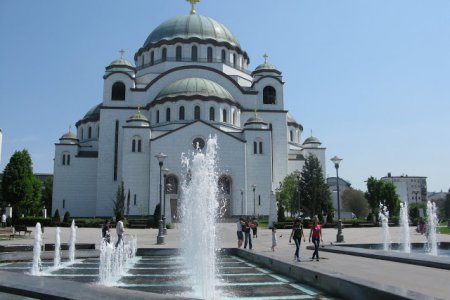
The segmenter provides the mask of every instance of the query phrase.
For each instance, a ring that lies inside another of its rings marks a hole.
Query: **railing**
[[[158,59],[148,63],[136,67],[137,72],[138,71],[144,69],[148,67],[157,65],[166,62],[181,62],[202,63],[222,63],[233,68],[250,75],[251,73],[250,71],[245,68],[241,67],[226,60],[219,59],[205,58],[199,58],[195,60],[191,58],[185,58],[187,57],[180,58],[172,57],[168,57],[165,59]]]

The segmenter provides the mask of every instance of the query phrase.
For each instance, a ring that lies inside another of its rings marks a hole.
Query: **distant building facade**
[[[331,195],[333,206],[336,212],[335,215],[337,217],[338,204],[337,195],[337,190],[338,182],[339,182],[339,197],[340,201],[341,217],[342,218],[344,213],[342,204],[342,195],[344,191],[351,188],[351,184],[347,181],[339,177],[339,181],[338,180],[337,182],[337,177],[328,177],[327,180],[327,184],[329,188]],[[345,217],[346,219],[348,214],[347,213]]]
[[[381,180],[391,182],[395,185],[397,194],[399,195],[401,201],[409,203],[419,203],[423,201],[427,201],[427,177],[419,176],[410,176],[406,175],[396,176],[392,176],[388,172],[388,176],[382,177]]]

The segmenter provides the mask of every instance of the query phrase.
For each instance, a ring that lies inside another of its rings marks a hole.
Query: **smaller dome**
[[[251,117],[245,122],[244,126],[248,126],[255,127],[251,125],[264,126],[268,125],[268,123],[264,121],[261,117],[260,118],[255,110],[255,114]]]
[[[137,112],[128,119],[128,121],[139,121],[148,122],[148,120],[145,116],[141,114],[139,107],[137,111]]]
[[[72,139],[76,140],[78,138],[70,131],[66,133],[59,139]]]
[[[234,101],[234,99],[230,93],[223,87],[217,83],[207,79],[201,78],[191,77],[193,78],[185,78],[172,83],[167,86],[160,91],[156,98],[170,97],[185,96],[200,96],[209,97],[214,96],[223,99],[228,99]]]
[[[133,64],[128,60],[123,57],[124,52],[123,48],[120,52],[121,54],[120,58],[113,61],[109,64],[108,68],[115,67],[119,67],[124,66],[134,68]]]
[[[310,136],[312,137],[307,138],[304,142],[303,144],[321,144],[321,142],[316,137]]]
[[[265,63],[258,65],[255,69],[255,71],[260,71],[264,70],[266,71],[277,70],[277,67],[272,64],[265,62]]]

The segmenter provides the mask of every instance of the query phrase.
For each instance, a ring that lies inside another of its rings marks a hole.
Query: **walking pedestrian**
[[[318,250],[319,250],[320,241],[323,242],[322,235],[321,225],[319,223],[317,216],[314,219],[312,228],[311,229],[309,237],[309,242],[311,242],[311,238],[315,248],[312,258],[313,261],[315,257],[318,262],[319,260],[319,254]]]
[[[275,251],[275,247],[277,246],[276,228],[275,226],[273,227],[272,228],[272,243],[271,250],[274,251]]]
[[[121,241],[123,244],[123,240],[124,226],[122,221],[121,218],[118,218],[118,222],[116,224],[116,231],[118,238],[117,243],[116,241],[115,247],[117,248]]]
[[[251,226],[253,234],[253,238],[257,238],[257,231],[258,223],[256,219],[254,218],[252,221]]]
[[[301,261],[300,259],[299,252],[301,243],[301,239],[303,236],[303,240],[305,243],[305,238],[303,230],[303,227],[301,222],[300,219],[296,219],[294,222],[289,240],[290,244],[293,238],[296,248],[294,256],[294,260],[295,260],[299,262]]]
[[[110,221],[107,219],[106,218],[102,227],[102,237],[106,243],[107,242],[109,245],[110,241]]]
[[[1,217],[1,219],[2,227],[6,227],[6,222],[7,218],[4,212]]]
[[[245,220],[243,227],[244,237],[245,235],[244,245],[244,249],[246,249],[247,245],[249,246],[249,250],[252,250],[252,241],[250,224],[250,220],[248,217],[247,220]]]
[[[237,230],[238,248],[241,248],[244,240],[243,230],[243,226],[244,222],[243,218],[241,218],[237,221],[236,226]]]

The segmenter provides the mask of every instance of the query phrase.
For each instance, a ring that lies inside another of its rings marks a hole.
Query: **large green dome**
[[[189,96],[201,96],[210,97],[212,96],[224,99],[234,100],[232,96],[225,88],[218,84],[210,80],[202,78],[197,78],[187,78],[176,81],[170,84],[161,90],[157,97],[158,99],[166,97]]]
[[[168,41],[176,38],[187,39],[191,38],[210,39],[220,42],[228,43],[232,46],[241,48],[239,42],[226,26],[209,17],[203,16],[196,14],[192,14],[188,15],[178,16],[164,22],[151,32],[144,44],[144,48],[148,45],[164,40]]]

